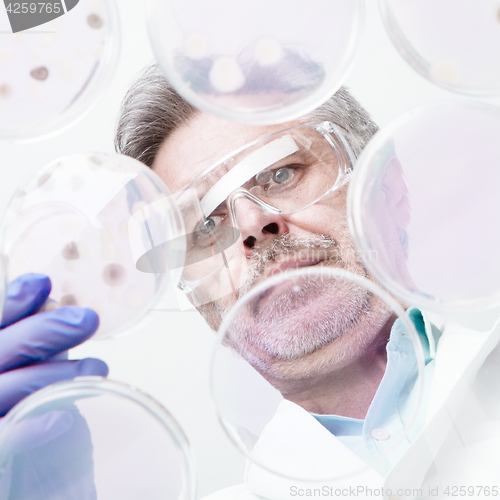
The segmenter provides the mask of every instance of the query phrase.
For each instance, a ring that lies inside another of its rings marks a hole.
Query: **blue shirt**
[[[425,420],[425,413],[434,367],[434,361],[437,345],[441,332],[425,318],[418,308],[411,308],[406,313],[415,326],[424,351],[424,389],[420,406],[418,402],[420,390],[413,390],[418,374],[416,356],[412,340],[400,320],[396,320],[392,327],[387,348],[387,361],[386,370],[364,420],[332,415],[311,414],[344,444],[362,458],[368,464],[372,464],[381,474],[386,475],[404,452],[409,444],[423,427]],[[416,415],[415,422],[410,426],[411,421]]]

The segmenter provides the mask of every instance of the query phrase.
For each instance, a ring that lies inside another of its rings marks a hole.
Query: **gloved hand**
[[[97,500],[97,493],[94,478],[93,445],[88,425],[71,398],[67,398],[63,401],[58,401],[54,409],[50,409],[50,403],[11,425],[1,432],[0,459],[0,500]]]
[[[52,357],[80,344],[89,338],[97,329],[99,322],[97,314],[90,309],[73,306],[67,306],[44,312],[36,313],[50,294],[51,284],[48,277],[37,274],[26,274],[14,280],[8,285],[4,310],[0,327],[0,416],[4,415],[18,402],[35,391],[58,381],[67,380],[79,376],[107,376],[108,366],[100,360],[91,358],[80,360],[51,360]]]

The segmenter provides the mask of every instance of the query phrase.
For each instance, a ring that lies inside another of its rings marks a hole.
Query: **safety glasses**
[[[187,248],[185,265],[181,286],[186,292],[191,292],[213,273],[229,265],[229,261],[235,251],[240,234],[238,227],[245,215],[242,210],[238,210],[237,199],[246,198],[267,212],[284,215],[302,211],[347,183],[355,160],[355,156],[346,140],[336,126],[328,121],[315,126],[299,125],[258,139],[227,155],[196,178],[177,196],[176,200],[183,218],[187,237]]]

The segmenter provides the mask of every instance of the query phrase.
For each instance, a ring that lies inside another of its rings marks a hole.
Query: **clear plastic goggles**
[[[241,238],[237,222],[246,216],[237,209],[237,200],[243,198],[249,199],[267,212],[278,214],[292,214],[305,209],[342,186],[348,181],[355,157],[348,143],[336,127],[328,121],[316,126],[297,126],[258,139],[225,157],[202,173],[179,194],[176,200],[183,218],[187,237],[186,261],[180,287],[187,292],[191,292],[216,271],[229,266],[229,261],[236,249]]]

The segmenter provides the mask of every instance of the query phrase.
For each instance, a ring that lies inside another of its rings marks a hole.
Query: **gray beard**
[[[250,301],[237,315],[228,330],[225,343],[235,349],[253,365],[259,365],[260,353],[264,352],[266,356],[282,360],[292,360],[311,353],[329,344],[353,328],[361,314],[368,309],[371,295],[362,287],[346,280],[329,278],[325,279],[320,276],[300,281],[300,288],[292,290],[293,283],[282,285],[286,290],[282,293],[274,293],[274,297],[267,298],[268,293],[264,292]],[[308,258],[313,255],[322,259],[322,265],[343,269],[360,275],[360,270],[366,275],[363,266],[357,266],[350,260],[344,259],[335,241],[329,236],[320,235],[311,238],[298,240],[289,234],[276,236],[268,245],[254,249],[247,279],[238,288],[238,296],[241,297],[262,280],[269,263],[277,263],[287,255],[300,260],[301,254]],[[219,306],[217,311],[224,316],[228,311]]]

